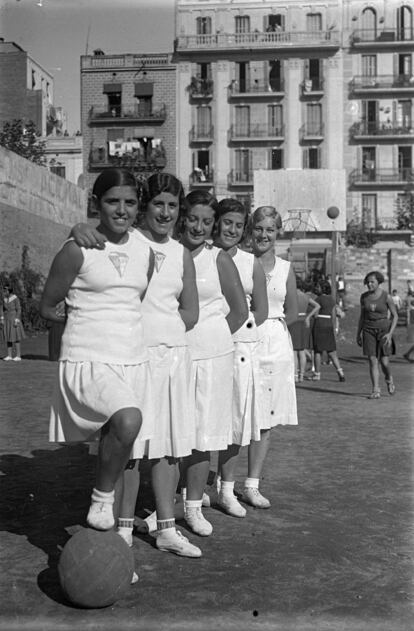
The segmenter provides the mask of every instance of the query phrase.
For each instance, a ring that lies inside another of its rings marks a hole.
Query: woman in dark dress
[[[362,294],[360,298],[361,312],[358,325],[357,336],[357,344],[363,348],[363,353],[368,357],[372,387],[372,391],[368,399],[380,399],[379,370],[380,365],[386,381],[388,392],[392,396],[395,392],[395,386],[389,364],[389,356],[395,353],[395,345],[393,339],[393,333],[397,325],[398,319],[396,308],[391,296],[379,286],[384,282],[384,277],[381,272],[373,271],[366,275],[364,282],[368,290]],[[391,312],[392,320],[388,317]]]
[[[336,350],[336,342],[334,329],[335,325],[336,313],[337,306],[331,295],[331,286],[328,281],[323,281],[320,286],[321,290],[321,295],[316,298],[316,302],[320,305],[320,309],[316,315],[313,330],[313,346],[314,350],[315,372],[311,380],[320,381],[321,359],[322,352],[326,351],[331,361],[338,373],[339,381],[344,382],[345,377],[338,358]]]

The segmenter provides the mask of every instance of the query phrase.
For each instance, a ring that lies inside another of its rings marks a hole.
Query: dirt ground
[[[124,599],[103,610],[79,610],[66,602],[59,588],[56,571],[59,552],[72,533],[84,525],[94,473],[94,460],[83,446],[58,446],[47,443],[49,399],[57,364],[47,359],[47,336],[42,333],[23,342],[23,362],[0,362],[0,514],[1,522],[0,629],[9,630],[175,630],[266,629],[285,631],[413,631],[413,383],[414,367],[401,358],[407,347],[404,329],[397,332],[397,353],[392,364],[398,393],[390,398],[383,384],[383,396],[378,402],[366,399],[370,386],[367,365],[354,341],[356,316],[350,309],[337,343],[347,382],[339,383],[333,367],[323,366],[322,382],[306,381],[297,387],[299,427],[275,428],[261,486],[273,506],[264,512],[249,507],[246,519],[231,518],[213,507],[204,510],[215,529],[210,538],[197,538],[182,523],[179,528],[204,550],[202,559],[188,559],[158,552],[150,536],[135,537],[134,554],[140,579]],[[152,497],[144,467],[138,509],[151,508]],[[246,473],[246,453],[242,455],[236,489]]]

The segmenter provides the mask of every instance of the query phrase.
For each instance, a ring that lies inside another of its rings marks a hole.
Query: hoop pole
[[[337,239],[338,233],[336,230],[332,230],[332,235],[331,258],[331,294],[335,303],[336,303],[336,268],[337,246]]]

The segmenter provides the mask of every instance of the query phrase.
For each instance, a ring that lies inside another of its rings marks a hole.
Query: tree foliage
[[[402,230],[410,230],[414,232],[414,192],[409,191],[404,195],[400,195],[397,197],[396,204],[395,215],[397,223],[397,229]]]
[[[45,152],[45,143],[39,140],[36,130],[35,124],[31,121],[25,123],[20,119],[16,119],[11,122],[4,123],[3,128],[0,132],[0,145],[29,160],[39,165],[44,166],[46,161]]]
[[[377,239],[373,231],[367,230],[363,222],[360,222],[354,219],[348,222],[346,229],[345,238],[346,245],[350,246],[354,246],[360,248],[370,248],[376,243]]]

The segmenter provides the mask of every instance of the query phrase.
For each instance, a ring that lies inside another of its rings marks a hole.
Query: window
[[[403,5],[397,9],[397,20],[398,38],[401,42],[401,40],[411,40],[413,36],[413,11],[411,7]]]
[[[378,101],[371,101],[363,100],[362,103],[362,117],[364,124],[363,132],[370,134],[375,133],[378,125]]]
[[[55,166],[50,166],[50,171],[55,174],[63,178],[67,177],[66,176],[66,170],[65,166],[61,165],[53,165]]]
[[[283,122],[283,109],[282,105],[277,104],[268,106],[268,121],[269,135],[277,136],[282,134]]]
[[[377,28],[377,18],[375,10],[370,8],[366,8],[362,13],[361,27],[362,29],[362,37],[371,40],[376,38]]]
[[[375,181],[376,175],[376,151],[375,147],[362,147],[362,179],[365,181]]]
[[[250,131],[250,106],[239,106],[235,108],[235,131],[237,136],[248,136]]]
[[[239,86],[239,92],[246,92],[249,81],[249,66],[248,62],[236,62],[236,80]]]
[[[375,77],[377,74],[377,55],[362,55],[361,59],[362,75],[365,77]]]
[[[410,130],[412,125],[411,107],[411,100],[405,99],[394,102],[394,111],[395,127],[406,130]]]
[[[276,32],[285,30],[285,16],[281,14],[271,14],[265,17],[265,32]]]
[[[321,152],[320,147],[309,147],[304,149],[303,154],[303,168],[313,169],[317,169],[321,168]]]
[[[408,180],[411,174],[412,170],[412,146],[398,146],[398,167],[401,180]]]
[[[213,178],[211,167],[210,152],[207,150],[199,150],[194,152],[192,156],[193,168],[193,172],[191,176],[192,183],[203,182],[207,182],[212,181],[212,176]]]
[[[279,148],[272,148],[270,151],[270,164],[269,166],[271,170],[283,169],[283,149]]]
[[[211,63],[207,62],[205,63],[197,63],[196,66],[196,76],[202,80],[207,80],[211,79]]]
[[[246,149],[235,150],[235,178],[236,182],[249,182],[251,178],[250,169],[251,162],[251,158],[250,151]]]
[[[309,135],[322,135],[322,106],[318,103],[312,103],[306,105],[306,133]]]
[[[197,35],[207,35],[211,34],[212,30],[212,26],[211,19],[210,17],[198,17],[196,20],[196,29]]]
[[[322,15],[319,13],[310,13],[306,15],[306,28],[307,32],[312,32],[321,31],[322,29]]]
[[[248,33],[250,32],[250,17],[248,16],[236,16],[235,19],[235,31],[237,34]]]
[[[411,78],[412,74],[412,57],[410,53],[406,54],[398,54],[398,76],[403,77]]]
[[[362,224],[365,229],[376,229],[377,225],[377,194],[362,194]]]
[[[33,69],[31,72],[31,89],[35,89],[36,83],[35,71]]]
[[[275,60],[269,60],[269,81],[270,89],[275,92],[283,90],[282,89],[281,66],[281,61],[277,59]]]
[[[211,135],[211,121],[212,120],[211,113],[211,108],[208,106],[199,106],[196,111],[196,115],[197,119],[196,124],[197,135],[206,137]]]
[[[321,72],[322,64],[321,60],[317,58],[306,59],[305,66],[305,90],[320,90],[322,86],[321,76]]]

